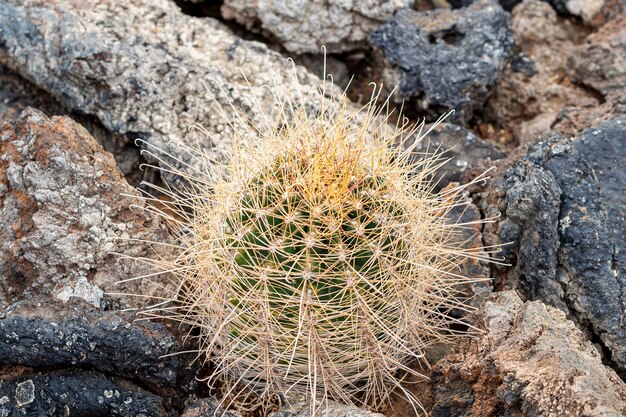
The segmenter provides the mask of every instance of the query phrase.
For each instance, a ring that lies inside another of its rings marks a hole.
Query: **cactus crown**
[[[412,159],[424,125],[388,125],[388,115],[374,105],[376,97],[360,111],[349,110],[344,93],[332,99],[322,97],[314,118],[287,93],[278,106],[280,117],[266,117],[267,126],[256,131],[262,137],[255,142],[240,133],[225,162],[193,149],[194,158],[203,160],[206,172],[199,176],[165,161],[160,164],[184,179],[185,186],[158,189],[171,197],[166,209],[153,209],[175,224],[181,249],[175,258],[162,261],[161,268],[175,276],[178,289],[171,296],[178,320],[198,327],[200,352],[216,366],[211,380],[224,382],[233,392],[244,385],[261,398],[276,395],[304,399],[320,405],[328,398],[377,408],[394,389],[404,393],[417,408],[420,402],[399,382],[407,375],[422,376],[410,363],[416,359],[424,364],[424,350],[428,345],[454,335],[448,311],[455,308],[465,309],[462,285],[470,281],[459,274],[459,265],[469,258],[482,259],[478,249],[463,249],[456,232],[462,227],[447,217],[464,187],[448,188],[440,194],[433,193],[433,172],[444,162],[436,152],[419,159]],[[162,305],[145,313],[164,311]]]

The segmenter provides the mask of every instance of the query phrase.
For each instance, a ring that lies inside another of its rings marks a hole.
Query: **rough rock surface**
[[[240,417],[240,414],[231,410],[225,411],[220,407],[219,403],[215,398],[211,397],[212,398],[205,398],[195,401],[186,407],[181,417],[213,417],[217,416],[224,417]]]
[[[603,365],[596,349],[565,315],[562,311],[545,305],[538,301],[524,303],[513,291],[507,291],[492,295],[478,314],[479,324],[486,331],[479,339],[464,343],[462,353],[449,355],[435,365],[432,376],[434,401],[432,417],[469,417],[508,416],[512,417],[533,416],[587,416],[618,417],[626,414],[626,385],[613,370]]]
[[[626,134],[626,117],[619,117],[584,131],[572,142],[559,135],[533,146],[526,157],[515,164],[497,181],[484,201],[487,215],[498,209],[503,215],[494,228],[487,227],[485,237],[488,244],[507,242],[513,243],[505,247],[504,256],[516,266],[509,273],[503,284],[508,287],[519,287],[529,298],[541,300],[566,312],[570,318],[604,345],[608,354],[607,359],[626,372],[626,260],[625,217],[626,149],[623,145]]]
[[[363,46],[368,35],[382,23],[391,17],[394,12],[402,8],[410,8],[415,0],[368,0],[287,2],[279,0],[262,0],[253,2],[242,0],[225,0],[221,10],[224,18],[235,20],[249,29],[262,31],[276,38],[288,51],[300,54],[305,53],[319,53],[324,45],[330,53],[344,52]]]
[[[512,25],[516,46],[524,55],[513,60],[510,66],[505,69],[486,106],[484,114],[486,118],[509,127],[516,142],[523,144],[536,142],[542,133],[549,130],[564,106],[578,107],[583,106],[596,107],[599,103],[599,97],[571,81],[567,74],[571,66],[569,61],[574,52],[575,45],[585,32],[571,22],[558,19],[556,11],[547,3],[539,0],[526,0],[512,10]]]
[[[113,154],[117,164],[120,169],[134,185],[139,185],[141,176],[137,174],[139,170],[140,160],[139,150],[133,143],[129,143],[124,136],[111,133],[104,128],[93,118],[87,115],[69,111],[66,107],[60,104],[53,96],[37,87],[0,64],[0,121],[8,122],[16,120],[27,107],[33,107],[49,115],[61,115],[68,116],[82,125],[105,149]]]
[[[0,121],[10,121],[14,120],[28,107],[35,107],[49,114],[53,113],[58,114],[63,113],[63,109],[56,99],[22,79],[16,74],[0,64]]]
[[[103,373],[112,374],[147,385],[157,392],[172,396],[182,375],[193,380],[184,364],[189,358],[178,355],[166,356],[181,351],[182,347],[175,337],[161,325],[145,321],[132,323],[132,315],[118,312],[102,311],[78,299],[67,303],[43,298],[15,303],[0,315],[0,365],[18,365],[41,370],[77,367],[93,369]]]
[[[0,379],[0,415],[8,417],[26,416],[30,417],[53,416],[127,417],[131,416],[142,417],[154,417],[165,416],[161,398],[130,383],[114,377],[107,377],[94,371],[56,371],[44,374],[37,374]]]
[[[329,402],[327,407],[324,412],[318,413],[319,417],[383,417],[382,414],[370,412],[357,407],[345,405],[334,402]],[[292,406],[287,406],[276,412],[270,413],[267,417],[311,417],[310,406],[309,404],[299,403]]]
[[[50,3],[37,0],[8,0],[0,3],[0,62],[55,96],[71,109],[97,117],[105,128],[130,140],[139,138],[163,150],[171,140],[194,145],[200,143],[206,148],[219,147],[219,151],[226,148],[233,135],[232,122],[239,134],[255,136],[253,130],[235,118],[237,112],[230,108],[231,103],[255,124],[264,123],[258,109],[269,113],[277,108],[274,98],[267,91],[267,85],[288,84],[294,77],[293,65],[283,57],[259,43],[243,41],[235,36],[223,25],[211,18],[196,18],[182,14],[172,0],[136,0],[95,4],[78,0],[58,0]],[[314,94],[316,103],[320,100],[315,86],[320,80],[299,67],[297,71],[305,103],[308,94]],[[212,134],[209,138],[188,132],[188,126],[200,123]],[[176,154],[179,148],[167,149]],[[213,97],[218,108],[212,107]]]
[[[623,90],[626,83],[626,14],[610,21],[598,31],[588,36],[583,44],[575,48],[571,61],[575,79],[579,82],[593,88],[606,96],[617,90]]]
[[[404,9],[399,11],[369,37],[371,43],[380,50],[384,58],[386,85],[399,85],[396,101],[412,99],[419,110],[433,116],[438,116],[444,111],[452,109],[456,111],[453,120],[468,122],[472,117],[474,111],[482,107],[511,56],[513,43],[509,13],[505,12],[495,0],[480,0],[465,8],[454,10],[437,9],[425,12],[420,12]]]
[[[426,154],[431,154],[438,150],[446,150],[440,155],[444,159],[450,159],[442,167],[438,169],[435,175],[437,179],[441,178],[435,189],[439,191],[451,182],[465,183],[470,181],[496,160],[503,158],[507,155],[479,138],[470,130],[460,126],[449,123],[442,123],[431,129],[431,125],[425,125],[424,132],[430,130],[427,137],[414,147],[414,154],[417,160],[424,158]],[[405,147],[413,146],[413,141],[409,140],[405,142]]]
[[[0,226],[0,274],[4,277],[0,282],[0,307],[35,294],[52,294],[63,301],[73,297],[83,298],[95,306],[105,305],[104,291],[140,293],[136,283],[114,286],[117,281],[150,272],[152,268],[136,263],[116,263],[111,251],[139,257],[150,255],[152,250],[144,244],[125,240],[131,238],[168,242],[168,234],[158,220],[142,210],[130,208],[134,204],[142,205],[137,192],[125,181],[112,156],[93,139],[82,126],[65,117],[49,118],[37,110],[27,108],[13,125],[5,124],[0,131],[0,217],[4,220]],[[140,294],[149,294],[156,288],[143,287]]]
[[[623,87],[626,83],[626,32],[626,15],[622,15],[610,21],[596,32],[588,36],[583,43],[575,47],[569,61],[573,78],[576,82],[589,88],[601,95],[604,102],[599,105],[568,106],[559,113],[554,128],[572,136],[580,131],[621,114],[626,114],[626,91]]]

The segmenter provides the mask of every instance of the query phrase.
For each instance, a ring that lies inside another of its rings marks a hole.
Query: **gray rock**
[[[522,2],[522,0],[497,0],[504,10],[511,11],[514,6]],[[475,0],[448,0],[448,3],[454,8],[466,7],[472,4]]]
[[[355,406],[344,405],[333,401],[329,401],[322,407],[316,415],[320,417],[383,417],[382,414],[370,412]],[[310,404],[298,403],[291,406],[284,407],[276,412],[270,413],[267,417],[312,417]]]
[[[232,410],[224,411],[221,407],[219,403],[215,398],[211,397],[212,398],[204,398],[193,402],[186,407],[181,417],[241,417],[240,414]]]
[[[0,380],[0,415],[4,417],[78,416],[105,417],[113,416],[124,417],[134,416],[153,417],[165,416],[161,398],[127,381],[122,381],[118,378],[108,377],[95,372],[75,370],[77,371],[56,371],[48,373],[14,377]]]
[[[486,231],[487,243],[513,242],[505,250],[504,255],[516,266],[509,271],[505,283],[510,287],[518,286],[529,298],[541,300],[566,312],[568,316],[605,346],[610,359],[621,371],[626,371],[626,330],[624,326],[626,305],[625,215],[626,149],[623,145],[626,134],[626,118],[619,117],[584,131],[572,141],[558,135],[531,148],[527,156],[510,168],[494,185],[492,190],[485,200],[487,215],[496,208],[504,214],[495,229]]]
[[[415,0],[383,0],[314,2],[287,2],[279,0],[267,0],[259,2],[251,2],[243,0],[225,0],[221,10],[225,19],[235,20],[249,29],[266,33],[275,38],[289,51],[299,54],[306,53],[319,53],[321,47],[325,46],[330,53],[345,52],[364,46],[367,37],[378,25],[391,17],[394,12],[402,8],[410,8]]]
[[[259,43],[243,41],[235,36],[222,24],[211,18],[196,18],[182,14],[174,2],[167,0],[136,0],[103,4],[97,6],[77,0],[60,0],[52,2],[33,0],[8,0],[0,3],[0,62],[50,93],[71,109],[94,116],[111,132],[125,136],[127,140],[142,139],[152,148],[166,149],[169,141],[182,142],[194,146],[199,143],[207,149],[225,150],[234,134],[233,129],[243,136],[257,137],[253,129],[235,117],[235,112],[229,107],[231,103],[253,122],[262,125],[260,110],[270,113],[279,107],[268,91],[266,86],[288,84],[294,77],[294,66],[283,57]],[[314,104],[320,101],[315,84],[320,80],[298,67],[303,103],[312,95]],[[187,130],[192,124],[202,124],[210,134],[208,138]],[[196,167],[201,166],[174,146],[170,151]]]
[[[139,263],[127,262],[116,263],[112,252],[122,253],[127,256],[144,257],[155,252],[142,242],[131,241],[130,238],[168,243],[168,234],[160,220],[142,210],[130,208],[134,203],[142,208],[143,202],[137,198],[138,192],[128,185],[112,156],[101,147],[80,125],[65,117],[48,118],[42,112],[27,108],[13,124],[5,124],[0,130],[0,216],[3,220],[0,228],[0,308],[19,300],[39,294],[47,294],[63,300],[75,297],[83,298],[95,306],[113,302],[120,306],[128,306],[128,300],[122,297],[104,296],[105,291],[145,295],[162,295],[164,279],[157,279],[155,284],[132,282],[116,286],[117,281],[153,272],[152,266]],[[147,302],[135,299],[132,306]]]
[[[81,300],[75,300],[67,303],[43,298],[16,303],[3,312],[0,322],[0,365],[20,365],[38,370],[72,368],[87,368],[141,382],[143,386],[149,386],[154,391],[165,396],[181,395],[184,388],[181,383],[193,380],[193,375],[184,363],[189,362],[189,358],[174,354],[182,350],[182,346],[164,326],[147,321],[133,322],[134,317],[129,314],[99,310]]]
[[[420,111],[432,116],[437,116],[443,112],[451,109],[455,110],[454,120],[465,123],[471,119],[475,111],[481,108],[512,55],[513,38],[510,15],[501,8],[495,0],[480,0],[465,8],[454,10],[437,9],[432,11],[420,12],[404,9],[399,11],[388,21],[370,35],[369,40],[384,56],[387,85],[399,85],[396,101],[412,100]]]
[[[613,370],[603,365],[599,354],[593,345],[561,311],[537,301],[523,302],[512,290],[491,295],[477,316],[477,325],[485,330],[479,338],[464,343],[457,353],[449,355],[435,365],[432,373],[434,402],[432,412],[432,417],[508,416],[512,417],[533,416],[577,416],[618,417],[626,414],[626,385]]]

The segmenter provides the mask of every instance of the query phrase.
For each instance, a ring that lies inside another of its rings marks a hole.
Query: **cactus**
[[[449,309],[465,309],[463,285],[471,280],[459,274],[459,266],[469,258],[487,259],[483,248],[463,249],[457,233],[463,226],[450,221],[448,213],[458,204],[463,185],[434,194],[434,171],[444,162],[437,151],[418,160],[410,158],[415,146],[423,136],[422,125],[388,125],[388,117],[372,101],[357,113],[348,110],[345,95],[329,100],[322,96],[315,117],[287,96],[278,108],[287,119],[269,117],[268,126],[260,131],[261,139],[254,143],[241,134],[226,162],[192,149],[193,157],[205,160],[206,175],[200,177],[163,161],[162,165],[185,180],[183,186],[158,189],[171,197],[166,209],[153,208],[175,224],[181,249],[174,260],[164,260],[163,269],[176,277],[175,318],[198,328],[199,351],[214,364],[213,382],[220,381],[226,388],[225,397],[233,397],[243,387],[262,400],[272,397],[307,399],[314,405],[313,412],[329,398],[376,409],[395,391],[405,395],[417,409],[421,405],[401,381],[409,375],[423,378],[414,363],[426,365],[424,357],[428,345],[455,336]],[[405,146],[409,137],[416,138],[413,146]]]

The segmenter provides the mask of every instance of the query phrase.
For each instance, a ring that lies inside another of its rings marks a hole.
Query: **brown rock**
[[[525,54],[506,69],[485,109],[485,116],[510,129],[518,143],[532,143],[538,140],[537,127],[550,126],[550,121],[564,106],[597,106],[599,99],[596,95],[573,83],[568,77],[569,59],[574,53],[576,41],[587,32],[571,22],[558,18],[556,12],[548,3],[538,0],[527,0],[514,8],[512,14],[512,27],[517,47]],[[520,60],[530,61],[525,66]]]
[[[0,283],[0,307],[34,294],[52,294],[58,298],[80,297],[97,306],[102,305],[105,291],[140,292],[134,282],[124,286],[114,286],[116,281],[146,273],[151,269],[138,264],[116,263],[111,251],[138,257],[147,256],[151,249],[144,244],[133,242],[128,238],[167,241],[166,229],[158,221],[142,210],[129,208],[134,204],[142,205],[136,197],[138,193],[127,183],[111,155],[103,149],[83,127],[66,117],[49,118],[39,111],[27,108],[13,125],[5,123],[0,132],[0,217],[4,220],[0,226],[0,273],[4,278]],[[142,288],[141,293],[150,293],[155,288]]]
[[[568,106],[559,113],[554,127],[566,134],[573,135],[583,130],[620,114],[626,114],[626,91],[624,87],[626,83],[626,15],[621,15],[610,21],[597,32],[587,37],[584,43],[576,47],[570,59],[571,71],[575,80],[595,91],[604,98],[600,105]]]
[[[432,416],[485,416],[504,415],[513,417],[524,416],[623,416],[626,411],[626,387],[613,370],[603,365],[598,352],[573,323],[567,320],[563,312],[537,301],[524,303],[513,291],[496,293],[488,299],[478,316],[479,325],[486,331],[480,339],[466,342],[462,353],[449,355],[437,364],[433,372],[434,402]]]
[[[597,32],[592,34],[586,38],[584,43],[576,48],[570,60],[574,76],[577,81],[594,89],[606,96],[612,92],[623,89],[626,84],[626,14],[609,22]]]

